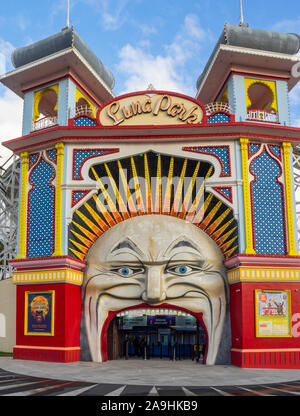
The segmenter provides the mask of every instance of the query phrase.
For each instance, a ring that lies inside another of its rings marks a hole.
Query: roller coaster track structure
[[[12,276],[12,269],[8,262],[10,260],[16,257],[17,243],[18,215],[18,199],[20,175],[20,159],[16,156],[12,156],[4,162],[0,167],[0,280],[8,278]]]

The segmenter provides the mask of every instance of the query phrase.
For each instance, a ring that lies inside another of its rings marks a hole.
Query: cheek
[[[210,274],[206,274],[204,271],[203,273],[188,275],[190,276],[177,276],[169,281],[169,287],[175,286],[183,288],[184,287],[190,290],[194,288],[196,290],[198,289],[206,292],[209,296],[214,297],[225,296],[225,288],[223,279],[218,275]]]
[[[85,277],[87,284],[85,292],[85,298],[91,297],[95,298],[102,294],[106,293],[113,296],[121,298],[135,298],[139,297],[141,292],[144,287],[145,277],[140,275],[138,275],[131,277],[123,277],[116,274],[110,274],[106,273],[101,275],[93,276],[93,270],[87,270]]]

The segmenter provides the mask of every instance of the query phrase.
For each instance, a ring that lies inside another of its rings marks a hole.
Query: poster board
[[[25,293],[25,304],[24,335],[43,335],[54,336],[54,310],[55,292],[52,290],[48,291],[41,291],[37,292],[27,291]]]
[[[256,331],[256,337],[292,337],[291,328],[291,294],[289,290],[276,291],[270,290],[255,290],[255,309]]]

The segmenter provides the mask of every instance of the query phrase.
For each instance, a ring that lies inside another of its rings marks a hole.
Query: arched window
[[[259,110],[274,111],[274,107],[273,109],[272,106],[274,99],[273,94],[270,88],[267,86],[261,83],[254,83],[249,87],[248,92],[248,96],[251,102],[251,105],[246,109],[251,110]]]
[[[35,92],[34,97],[33,120],[35,122],[45,117],[56,117],[58,108],[58,84],[51,86],[46,88]]]
[[[245,81],[246,105],[247,109],[247,119],[249,120],[265,122],[278,122],[278,118],[277,114],[278,112],[277,103],[276,86],[276,82],[272,81],[246,78]]]

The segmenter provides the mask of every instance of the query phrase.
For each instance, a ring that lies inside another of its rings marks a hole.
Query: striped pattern
[[[0,369],[0,396],[87,396],[155,396],[171,396],[181,398],[187,396],[193,397],[198,396],[290,396],[296,397],[300,395],[300,381],[295,381],[282,383],[249,385],[237,386],[238,385],[226,386],[168,386],[154,385],[156,386],[112,384],[100,384],[77,381],[56,380],[52,379],[34,377],[12,373],[5,370]]]
[[[300,270],[292,268],[255,268],[253,267],[245,268],[242,267],[231,270],[227,272],[228,282],[231,284],[241,281],[295,281],[300,281]]]
[[[60,282],[63,283],[69,283],[77,285],[81,285],[83,280],[83,273],[81,272],[68,269],[63,269],[59,270],[52,270],[34,271],[30,271],[14,272],[12,276],[12,281],[14,284],[43,283],[55,282],[56,283]]]

